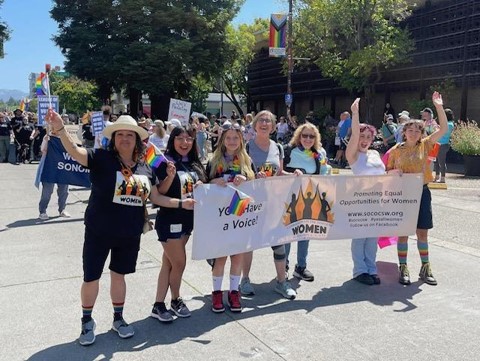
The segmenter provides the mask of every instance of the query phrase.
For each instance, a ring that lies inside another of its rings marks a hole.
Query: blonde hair
[[[240,128],[236,128],[232,127],[232,128],[224,130],[221,135],[219,140],[218,145],[213,154],[210,163],[211,167],[209,177],[211,178],[215,177],[217,170],[218,166],[220,166],[224,169],[227,169],[228,166],[225,160],[224,153],[225,155],[226,149],[224,143],[226,136],[227,132],[231,130],[236,131],[240,139],[240,144],[239,149],[236,150],[235,155],[238,159],[240,164],[241,174],[247,177],[247,180],[251,180],[255,178],[255,175],[252,169],[252,165],[251,160],[249,156],[246,151],[242,133]]]
[[[272,124],[272,133],[276,128],[276,116],[271,112],[267,110],[262,110],[255,116],[252,122],[252,126],[254,130],[256,129],[256,125],[259,119],[266,115],[267,116],[268,116]]]
[[[304,129],[308,129],[314,132],[315,136],[316,136],[315,141],[313,146],[314,150],[318,151],[322,148],[321,137],[321,136],[317,128],[311,123],[307,123],[300,125],[295,131],[292,138],[289,143],[292,146],[301,146],[301,135]]]

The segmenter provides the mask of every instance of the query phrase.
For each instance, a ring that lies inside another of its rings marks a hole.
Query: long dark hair
[[[191,127],[177,126],[171,131],[170,135],[165,152],[165,156],[166,154],[176,162],[182,162],[182,156],[175,150],[174,143],[176,137],[184,133],[193,138],[192,148],[187,155],[188,161],[196,172],[202,182],[207,182],[206,172],[200,160],[198,153],[196,141],[196,131]]]
[[[135,146],[133,151],[132,158],[134,162],[143,162],[144,160],[145,155],[146,147],[145,143],[141,140],[140,136],[135,132],[136,139],[135,144]],[[118,153],[115,147],[115,137],[117,132],[116,131],[112,133],[111,139],[107,147],[107,150],[113,152],[117,155],[118,155]]]

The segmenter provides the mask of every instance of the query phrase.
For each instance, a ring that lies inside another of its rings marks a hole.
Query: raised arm
[[[49,109],[46,116],[46,121],[50,124],[51,128],[56,134],[60,139],[65,149],[77,162],[83,166],[88,166],[87,150],[85,148],[79,147],[77,145],[70,136],[66,130],[62,119],[60,115],[51,109]]]
[[[432,100],[435,107],[438,115],[439,125],[440,127],[435,132],[431,134],[430,138],[431,142],[436,143],[448,130],[448,124],[446,114],[443,107],[443,102],[441,94],[435,91],[432,96]]]
[[[360,98],[358,98],[352,103],[351,108],[352,114],[351,135],[348,144],[346,148],[345,155],[349,164],[353,164],[357,160],[358,154],[358,144],[360,135],[359,108],[359,104]]]

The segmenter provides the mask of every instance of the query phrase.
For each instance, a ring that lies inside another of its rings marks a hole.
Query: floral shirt
[[[401,143],[392,148],[389,155],[387,166],[387,170],[395,169],[399,169],[406,173],[424,173],[424,184],[426,184],[433,181],[432,170],[431,172],[430,165],[429,154],[432,150],[435,144],[430,140],[430,136],[427,136],[414,146],[407,146],[406,143]]]

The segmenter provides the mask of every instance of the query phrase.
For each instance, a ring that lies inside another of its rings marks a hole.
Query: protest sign
[[[168,116],[168,120],[170,120],[174,118],[179,120],[183,126],[186,126],[189,122],[190,113],[191,107],[191,103],[184,101],[172,98],[171,100],[170,98],[170,104]]]

